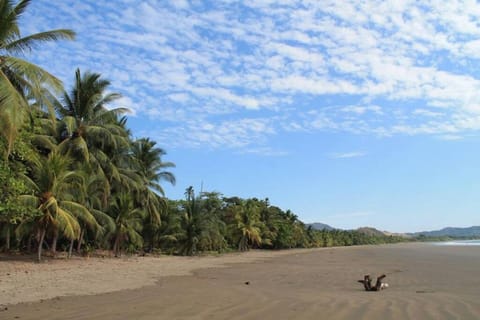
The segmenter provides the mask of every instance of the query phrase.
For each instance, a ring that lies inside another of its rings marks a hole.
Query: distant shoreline
[[[469,240],[448,240],[444,241],[432,242],[431,243],[436,245],[451,246],[480,246],[480,240],[478,239],[473,239]]]

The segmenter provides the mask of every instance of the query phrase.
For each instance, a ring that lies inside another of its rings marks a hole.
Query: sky
[[[150,137],[168,153],[162,160],[176,163],[172,171],[178,180],[175,186],[163,185],[168,198],[180,199],[189,185],[200,191],[216,191],[228,196],[268,198],[273,205],[292,210],[304,223],[321,222],[345,229],[369,226],[394,232],[409,232],[438,229],[447,226],[465,227],[480,224],[480,5],[474,1],[357,1],[189,0],[153,1],[37,0],[32,2],[21,21],[22,35],[58,28],[69,28],[77,32],[77,40],[43,44],[26,57],[60,78],[68,89],[73,81],[75,70],[98,72],[111,81],[111,90],[122,94],[122,98],[110,107],[129,107],[128,123],[135,137]]]

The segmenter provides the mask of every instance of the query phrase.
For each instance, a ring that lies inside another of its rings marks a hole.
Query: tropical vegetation
[[[48,41],[71,40],[75,34],[72,30],[60,29],[23,36],[18,21],[29,5],[29,0],[18,1],[0,0],[0,237],[0,248],[7,251],[36,252],[39,261],[47,253],[54,256],[60,250],[70,256],[75,252],[86,255],[96,249],[109,250],[117,256],[123,253],[150,252],[190,255],[211,251],[248,250],[252,248],[279,249],[365,244],[398,241],[395,237],[372,236],[352,231],[318,231],[302,223],[293,212],[283,210],[270,204],[268,199],[226,197],[216,192],[202,192],[197,195],[191,186],[185,191],[185,200],[171,200],[166,198],[162,183],[175,184],[175,176],[170,170],[175,164],[162,160],[167,153],[149,138],[133,138],[127,126],[126,108],[113,108],[112,104],[121,95],[110,91],[110,82],[99,73],[77,69],[74,74],[72,87],[65,91],[60,80],[40,67],[23,59],[23,53],[33,50],[36,44]]]

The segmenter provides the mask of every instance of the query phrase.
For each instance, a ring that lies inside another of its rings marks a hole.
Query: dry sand
[[[8,305],[6,310],[0,312],[0,319],[384,319],[480,319],[480,247],[437,246],[426,244],[401,244],[384,246],[372,246],[272,252],[256,251],[243,254],[231,254],[218,257],[203,257],[191,258],[175,257],[115,259],[76,259],[72,261],[55,260],[40,264],[25,262],[0,260],[0,305]],[[357,280],[367,273],[374,275],[386,273],[390,288],[381,292],[365,292]]]

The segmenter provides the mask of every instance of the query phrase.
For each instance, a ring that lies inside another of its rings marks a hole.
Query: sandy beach
[[[0,260],[0,319],[478,319],[480,315],[480,247],[439,246],[427,244],[399,244],[393,245],[313,249],[275,252],[259,251],[204,257],[142,257],[115,259],[111,258],[79,258],[69,261],[59,259],[37,264],[30,261]],[[375,276],[385,272],[390,288],[381,292],[365,292],[357,280],[367,273]]]

